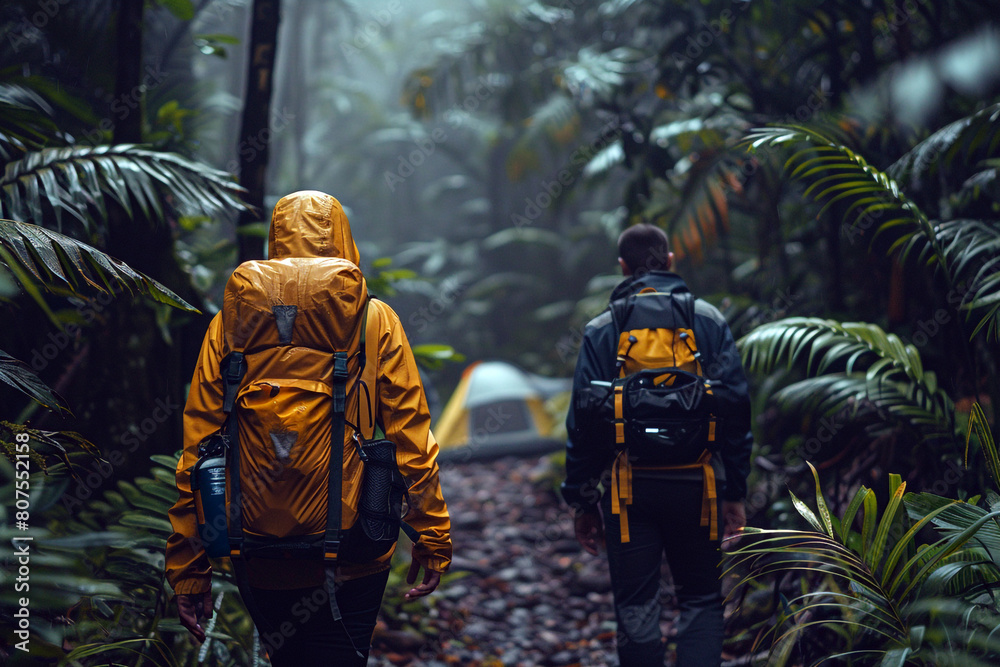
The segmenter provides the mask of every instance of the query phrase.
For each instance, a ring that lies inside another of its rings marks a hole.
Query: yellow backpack
[[[594,428],[600,429],[614,446],[616,457],[612,472],[611,488],[613,513],[621,515],[622,541],[629,542],[626,506],[632,502],[632,466],[664,471],[701,470],[704,481],[702,524],[710,526],[712,540],[717,536],[718,525],[715,483],[711,457],[715,444],[716,415],[711,380],[705,376],[694,330],[695,297],[688,291],[666,293],[647,288],[638,293],[611,303],[609,309],[617,337],[617,361],[613,377],[606,381],[591,381],[591,387],[580,392],[580,405],[591,417]]]
[[[222,363],[228,442],[227,478],[229,501],[228,540],[230,557],[298,558],[366,562],[388,553],[397,539],[406,486],[396,466],[394,445],[382,437],[374,415],[377,349],[374,341],[366,340],[368,292],[361,270],[348,260],[336,258],[283,258],[240,264],[227,284],[222,313],[227,354]]]

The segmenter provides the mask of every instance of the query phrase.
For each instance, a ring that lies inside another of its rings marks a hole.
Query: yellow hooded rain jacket
[[[367,291],[359,270],[355,284],[349,286],[330,284],[328,293],[310,294],[311,302],[324,301],[332,313],[343,312],[355,320],[367,302],[365,383],[374,388],[370,401],[365,397],[363,413],[371,406],[388,439],[395,442],[397,465],[408,486],[408,513],[403,519],[421,534],[412,555],[426,569],[445,572],[451,560],[450,520],[440,487],[436,459],[439,448],[430,430],[430,415],[415,361],[397,314],[382,301],[366,299]],[[222,312],[210,322],[193,376],[184,414],[184,449],[175,473],[179,499],[168,514],[174,531],[166,545],[166,575],[176,594],[197,594],[210,590],[212,566],[197,538],[196,510],[190,483],[190,471],[198,456],[198,443],[221,428],[226,416],[222,411],[223,391],[220,364],[234,342],[234,332],[225,333]],[[308,190],[285,196],[274,208],[269,240],[269,258],[294,262],[294,258],[319,257],[341,258],[357,265],[360,259],[344,210],[333,196]],[[276,561],[253,557],[246,562],[250,586],[269,589],[286,589],[320,585],[325,580],[322,561]],[[342,518],[344,528],[355,523],[362,466],[351,440],[351,430],[345,429]],[[286,480],[286,486],[295,496],[293,521],[326,521],[325,483],[313,490]],[[261,363],[295,364],[295,377],[318,380],[330,371],[323,355],[296,354],[303,348],[283,347]],[[338,576],[349,579],[381,571],[388,567],[393,551],[370,563],[338,563]],[[228,285],[225,309],[239,308],[240,281],[267,281],[266,272],[244,270],[242,265]],[[356,356],[350,360],[345,416],[358,415],[360,391],[353,391],[360,364]],[[352,340],[356,349],[361,333],[336,330],[344,322],[333,315],[328,332],[312,332],[336,340]],[[308,423],[307,413],[299,431],[303,436],[329,442],[330,425]],[[249,385],[239,391],[243,401],[256,400]],[[249,430],[240,424],[241,451]],[[244,454],[241,467],[258,465]],[[328,465],[329,448],[311,448],[325,454]]]

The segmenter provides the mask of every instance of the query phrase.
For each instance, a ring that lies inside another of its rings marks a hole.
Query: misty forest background
[[[1,493],[0,654],[18,656],[15,537],[31,534],[31,659],[64,664],[197,664],[198,650],[177,623],[161,566],[186,387],[204,331],[237,262],[262,257],[270,211],[280,195],[313,188],[338,196],[348,213],[372,290],[397,310],[424,366],[435,417],[469,361],[501,358],[542,376],[571,376],[583,324],[602,309],[618,280],[614,239],[629,223],[652,221],[670,233],[680,275],[729,319],[754,387],[755,466],[748,503],[749,524],[762,530],[727,557],[734,615],[730,649],[743,663],[808,664],[835,655],[842,664],[995,664],[999,657],[1000,465],[993,440],[1000,389],[1000,37],[997,0],[552,0],[321,1],[317,0],[9,0],[0,7],[0,388]],[[256,648],[236,595],[228,595],[220,612],[209,663],[249,665]],[[30,461],[30,504],[20,503],[18,469]],[[548,460],[553,503],[559,455]],[[389,625],[401,621],[390,585]],[[30,505],[29,533],[16,525]],[[234,589],[221,571],[219,589]]]

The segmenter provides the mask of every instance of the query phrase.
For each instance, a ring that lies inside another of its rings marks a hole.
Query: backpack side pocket
[[[345,560],[356,562],[371,561],[389,552],[398,539],[402,514],[402,502],[406,492],[406,485],[396,465],[396,445],[388,439],[376,439],[359,444],[360,454],[364,466],[355,524],[348,531],[342,551]]]

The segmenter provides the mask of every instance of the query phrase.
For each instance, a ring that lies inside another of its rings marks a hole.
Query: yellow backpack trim
[[[700,525],[709,527],[709,539],[715,542],[719,537],[719,526],[718,505],[715,472],[711,462],[712,456],[706,449],[696,463],[676,466],[652,467],[642,467],[643,470],[673,471],[696,470],[701,469],[703,477],[702,506]],[[613,466],[610,492],[612,496],[612,513],[620,517],[621,542],[625,544],[630,542],[627,506],[633,503],[632,482],[633,474],[631,464],[628,459],[627,450],[623,450],[618,455]]]

